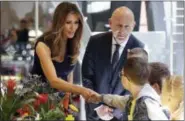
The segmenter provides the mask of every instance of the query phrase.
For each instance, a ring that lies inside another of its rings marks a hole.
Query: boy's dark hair
[[[138,48],[129,49],[127,54],[127,58],[136,57],[140,57],[147,61],[148,61],[148,53],[146,52],[147,51],[142,48],[140,48],[136,47]]]
[[[151,72],[149,77],[149,81],[150,85],[152,85],[156,83],[159,85],[160,90],[161,92],[162,86],[162,79],[165,78],[167,79],[170,78],[170,72],[167,65],[163,63],[159,62],[151,62],[153,63],[149,63],[150,68]]]
[[[149,62],[144,59],[139,57],[131,57],[133,58],[128,58],[125,64],[124,69],[124,75],[129,79],[127,80],[131,80],[134,84],[142,86],[143,85],[148,82],[149,74],[150,76],[150,71],[148,63]]]

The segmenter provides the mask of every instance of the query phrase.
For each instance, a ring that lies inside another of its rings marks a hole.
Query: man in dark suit
[[[130,49],[138,47],[144,48],[144,44],[140,42],[137,38],[136,38],[130,33],[133,31],[135,24],[134,15],[132,11],[128,8],[123,6],[116,9],[109,20],[109,23],[112,31],[92,36],[90,39],[88,44],[86,50],[83,60],[82,67],[82,72],[83,84],[84,86],[93,90],[101,94],[115,94],[124,95],[129,93],[125,90],[123,90],[119,75],[120,72],[123,67],[127,57],[127,50]],[[99,106],[98,104],[86,103],[86,116],[87,120],[99,120],[96,113],[93,109]],[[114,118],[113,120],[117,119],[121,120],[122,119],[126,119],[126,117],[124,117],[124,111],[121,111],[117,109],[114,109]]]

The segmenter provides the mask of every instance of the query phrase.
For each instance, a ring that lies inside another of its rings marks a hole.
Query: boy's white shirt
[[[160,104],[161,104],[160,97],[157,93],[149,84],[145,84],[144,86],[138,95],[139,96],[135,99],[139,99],[140,97],[147,96],[152,98],[156,100],[153,100],[149,98],[145,99],[145,103],[147,108],[148,116],[151,120],[168,120],[166,116],[162,110],[162,108]],[[124,110],[127,102],[129,99],[129,95],[123,96],[117,95],[105,94],[107,95],[103,95],[103,102],[108,105],[119,109]]]
[[[151,120],[168,120],[168,119],[165,114],[164,115],[163,109],[161,105],[160,97],[157,93],[149,84],[145,84],[144,86],[138,95],[137,99],[141,98],[139,97],[147,96],[152,98],[156,100],[149,99],[151,98],[147,98],[146,97],[145,102],[147,108],[148,116]]]

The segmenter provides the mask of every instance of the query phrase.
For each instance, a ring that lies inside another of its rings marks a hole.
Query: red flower
[[[21,116],[25,113],[24,112],[22,108],[19,109],[15,112],[19,113],[20,117]]]
[[[69,101],[70,95],[66,94],[63,100],[62,99],[62,103],[65,110],[66,109],[67,110],[69,106],[69,103],[70,99]]]
[[[54,109],[55,108],[54,104],[51,104],[50,107],[50,109]]]
[[[30,109],[28,105],[24,105],[23,108],[18,109],[16,112],[18,112],[20,116],[22,116],[27,113],[27,114],[31,114],[31,113]]]
[[[12,94],[14,91],[14,89],[16,85],[16,81],[15,80],[11,80],[11,79],[7,81],[7,86],[8,94]]]
[[[37,110],[38,110],[39,106],[42,104],[43,104],[47,103],[48,99],[48,94],[39,94],[33,104],[34,105],[34,109]]]
[[[43,104],[47,103],[48,99],[48,94],[41,94],[38,96],[38,100],[39,100],[41,104]]]
[[[72,101],[79,102],[80,102],[80,96],[78,95],[72,98],[74,100]]]
[[[39,107],[41,103],[40,100],[36,99],[38,100],[35,100],[34,104],[32,105],[34,105],[34,109],[37,110],[38,110]]]
[[[14,89],[14,88],[16,85],[16,81],[15,80],[11,80],[11,79],[7,81],[7,88],[10,89]]]
[[[23,109],[25,113],[31,114],[30,108],[27,104],[23,106]]]

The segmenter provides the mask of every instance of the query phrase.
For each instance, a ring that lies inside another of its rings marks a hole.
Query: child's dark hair
[[[136,57],[140,57],[147,61],[148,61],[148,53],[146,52],[147,51],[142,48],[132,48],[134,49],[129,49],[127,54],[127,58]]]
[[[153,63],[149,63],[150,68],[151,72],[149,78],[149,83],[152,85],[156,83],[159,85],[160,89],[161,92],[162,86],[162,80],[163,78],[168,79],[170,78],[170,72],[168,66],[166,64],[159,62],[151,62]]]
[[[128,58],[125,64],[124,69],[124,75],[134,83],[137,85],[140,85],[141,86],[148,82],[149,74],[150,76],[150,71],[148,63],[145,59],[138,57],[131,57],[133,58]]]

